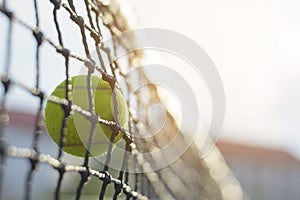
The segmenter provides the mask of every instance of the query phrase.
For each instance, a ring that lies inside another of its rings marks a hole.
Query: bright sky
[[[300,136],[299,132],[300,108],[300,50],[300,2],[296,0],[253,0],[249,1],[243,0],[213,0],[209,1],[199,0],[180,1],[168,0],[161,1],[157,0],[129,0],[135,12],[142,27],[153,27],[169,29],[183,34],[189,37],[199,44],[209,55],[218,69],[225,88],[227,108],[226,118],[222,139],[232,140],[259,145],[281,147],[299,155],[300,155]]]
[[[226,95],[226,118],[222,139],[231,140],[259,145],[280,147],[300,155],[300,143],[299,128],[300,110],[299,106],[300,98],[299,88],[300,84],[300,43],[300,3],[296,0],[253,0],[249,1],[243,0],[212,0],[208,1],[200,0],[179,1],[169,0],[128,0],[132,6],[141,27],[151,27],[169,29],[184,34],[200,45],[208,54],[215,64],[223,81]],[[34,48],[31,34],[16,25],[14,32],[14,45],[22,43],[25,48],[14,48],[13,54],[24,55],[13,61],[14,78],[33,87],[34,68],[27,66],[32,66],[34,62]],[[59,67],[63,64],[63,60],[55,59],[57,54],[53,51],[43,55],[42,81],[47,77],[47,82],[42,82],[42,87],[49,91],[63,79],[63,68]],[[43,31],[55,39],[53,24],[48,24],[51,15],[52,4],[40,5],[43,10],[41,19]],[[24,105],[38,104],[30,96],[22,92],[14,90],[13,94],[9,97],[12,103],[22,100],[23,104],[19,104],[19,110],[34,110]],[[29,2],[9,1],[9,5],[17,10],[19,15],[26,21],[33,22],[34,16],[29,16],[26,10],[33,8]],[[72,46],[72,42],[78,38],[78,31],[71,25],[66,25],[63,30],[70,48],[75,50],[79,54],[83,54],[82,47]],[[6,30],[6,21],[1,15],[0,20],[0,30]],[[61,14],[61,20],[69,21],[68,16]],[[4,38],[0,37],[1,50],[4,46]],[[1,68],[3,65],[3,53],[0,54]],[[72,63],[74,67],[80,63]],[[30,39],[24,41],[25,37]]]

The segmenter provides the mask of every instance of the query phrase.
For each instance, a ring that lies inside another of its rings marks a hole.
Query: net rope
[[[107,74],[104,70],[104,66],[100,67],[95,65],[91,59],[88,46],[86,40],[85,30],[89,31],[95,42],[96,49],[101,40],[100,28],[96,31],[92,21],[89,1],[85,1],[90,22],[91,27],[84,23],[82,18],[76,14],[75,6],[72,1],[68,1],[69,4],[58,1],[50,1],[54,4],[53,15],[54,19],[59,41],[59,45],[48,38],[39,30],[39,18],[37,4],[36,0],[34,3],[36,22],[36,27],[32,27],[17,17],[13,15],[13,12],[9,11],[6,6],[6,1],[4,1],[0,11],[9,18],[9,22],[8,37],[6,61],[6,69],[4,75],[2,75],[1,80],[5,88],[4,98],[1,103],[1,136],[3,135],[3,130],[8,121],[8,114],[5,108],[5,97],[12,84],[26,90],[40,99],[40,106],[36,115],[36,125],[34,135],[34,142],[33,149],[25,149],[7,145],[2,136],[1,143],[1,164],[4,165],[5,156],[9,156],[29,158],[31,162],[31,169],[28,174],[25,199],[30,199],[31,181],[35,168],[38,163],[47,163],[59,171],[59,179],[55,194],[55,199],[59,199],[59,192],[64,173],[69,172],[79,172],[82,178],[77,190],[76,199],[79,199],[83,185],[88,179],[90,175],[97,177],[104,182],[99,199],[104,197],[106,184],[113,183],[117,188],[114,199],[122,191],[129,197],[134,197],[138,199],[146,199],[148,198],[132,190],[126,183],[128,180],[123,181],[124,164],[120,171],[119,179],[111,177],[107,170],[110,158],[111,146],[108,150],[107,157],[107,163],[103,171],[97,171],[88,167],[89,157],[89,151],[87,150],[83,165],[79,166],[66,165],[61,162],[63,147],[63,142],[65,135],[65,127],[66,119],[71,111],[78,112],[90,119],[93,123],[90,133],[94,133],[94,127],[97,122],[114,128],[116,132],[121,130],[125,133],[123,137],[128,147],[133,141],[129,133],[118,124],[116,122],[104,120],[96,115],[93,103],[90,101],[90,111],[84,110],[78,106],[72,105],[69,99],[70,95],[69,78],[69,57],[73,58],[83,62],[89,71],[89,78],[94,70],[98,70],[107,81],[114,84],[115,78]],[[9,79],[9,74],[11,47],[12,23],[14,22],[18,23],[31,31],[36,39],[36,87],[33,89]],[[39,57],[40,45],[44,42],[49,43],[59,53],[65,58],[66,78],[67,83],[66,92],[67,92],[66,99],[61,99],[54,96],[47,96],[39,89],[39,70],[40,66],[39,61]],[[42,104],[46,100],[62,105],[64,107],[65,115],[63,123],[62,135],[58,155],[56,159],[48,155],[41,154],[38,147],[39,143],[39,139],[43,126]],[[86,58],[70,53],[70,51],[64,47],[56,12],[61,7],[70,13],[70,18],[79,26],[82,36],[82,41],[86,54]],[[100,46],[109,56],[110,53],[107,47]],[[89,96],[89,100],[93,99],[90,91]],[[113,24],[105,24],[113,28]],[[124,163],[126,162],[126,156],[124,156]],[[99,12],[95,10],[97,17]],[[102,6],[101,2],[96,2]],[[101,56],[98,58],[102,60]]]
[[[3,175],[5,168],[5,161],[7,157],[12,157],[30,159],[30,169],[27,175],[24,199],[32,199],[32,181],[34,172],[39,164],[44,163],[49,165],[56,169],[59,175],[53,199],[60,199],[60,193],[63,182],[63,178],[66,173],[79,173],[81,178],[76,191],[76,199],[80,199],[84,185],[88,182],[90,177],[94,177],[103,182],[99,195],[99,199],[104,199],[107,186],[112,183],[114,187],[113,199],[117,199],[122,192],[127,199],[222,199],[221,189],[209,173],[209,168],[204,160],[191,158],[198,157],[199,150],[195,144],[188,146],[184,141],[184,134],[180,132],[171,114],[167,112],[167,120],[162,132],[167,132],[168,134],[154,136],[150,139],[135,139],[132,133],[138,133],[144,128],[135,115],[130,111],[130,129],[126,130],[114,121],[109,121],[102,119],[96,114],[93,96],[91,77],[95,70],[102,75],[102,79],[108,82],[112,89],[118,80],[118,76],[124,77],[129,91],[131,87],[130,80],[126,79],[121,67],[115,58],[118,44],[126,49],[126,41],[121,40],[118,35],[129,28],[125,18],[118,5],[113,0],[110,4],[97,0],[84,0],[87,22],[77,11],[75,3],[71,0],[65,2],[54,0],[49,1],[53,6],[53,21],[56,31],[58,43],[46,36],[40,29],[40,19],[38,5],[39,1],[33,0],[35,20],[35,25],[31,26],[16,15],[7,5],[7,1],[3,0],[0,11],[8,20],[4,69],[1,75],[1,81],[4,89],[2,97],[0,115],[0,195],[3,187]],[[39,99],[39,107],[35,116],[35,128],[33,134],[33,143],[32,148],[22,148],[8,144],[5,139],[4,132],[9,123],[9,112],[6,107],[8,94],[12,86],[22,89]],[[13,77],[10,72],[11,62],[13,27],[15,23],[20,25],[32,33],[36,41],[35,64],[35,87],[31,88],[22,83],[14,81]],[[97,123],[110,127],[112,131],[111,142],[122,130],[125,143],[123,159],[117,177],[113,177],[108,170],[112,154],[112,144],[108,148],[104,168],[100,170],[91,168],[89,156],[94,131]],[[40,87],[40,46],[45,43],[55,49],[58,54],[62,56],[65,62],[66,98],[62,98],[45,94]],[[89,119],[91,124],[87,149],[82,165],[74,165],[63,162],[63,151],[66,134],[66,121],[71,112],[77,112]],[[64,118],[62,122],[61,136],[57,156],[55,157],[40,152],[40,138],[44,128],[43,107],[45,100],[61,105],[64,111]],[[85,110],[71,101],[70,68],[70,58],[82,62],[87,69],[89,109]],[[81,40],[80,44],[84,50],[85,56],[77,55],[65,45],[60,22],[57,12],[67,12],[72,22],[77,25],[81,35]],[[166,145],[178,131],[183,143],[169,146],[176,152],[184,145],[188,147],[184,154],[173,163],[161,170],[155,171],[155,166],[169,155],[143,157],[143,152],[149,152],[155,148],[159,149]],[[104,44],[100,23],[108,28],[112,36],[116,36],[112,49]],[[141,51],[133,51],[128,56],[129,67],[137,67],[143,55]],[[133,155],[134,166],[140,173],[134,173],[134,184],[130,186],[129,181],[128,161],[129,154]],[[151,102],[161,102],[157,90],[154,85],[148,85],[148,91],[151,95]],[[92,59],[90,47],[87,42],[88,38],[93,40],[100,66]],[[147,110],[149,105],[143,102],[140,95],[136,94],[137,106],[134,111]],[[105,53],[110,64],[108,69],[105,65],[101,51]],[[139,79],[148,79],[140,69],[139,74]]]

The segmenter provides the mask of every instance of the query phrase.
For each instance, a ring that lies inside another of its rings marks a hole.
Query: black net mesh
[[[107,81],[112,88],[122,78],[126,80],[126,89],[129,94],[132,89],[131,85],[133,81],[142,81],[147,78],[142,70],[138,70],[137,78],[133,80],[124,76],[126,71],[139,66],[143,55],[143,51],[131,51],[127,56],[127,64],[122,64],[114,57],[118,48],[127,49],[126,44],[130,43],[133,38],[119,38],[117,35],[130,28],[118,3],[114,1],[106,2],[98,0],[85,0],[83,4],[85,8],[85,13],[77,13],[77,3],[70,0],[63,2],[59,0],[41,1],[26,1],[33,6],[34,13],[27,13],[34,16],[34,25],[15,15],[14,8],[9,6],[9,1],[3,0],[0,9],[2,21],[7,20],[6,28],[1,29],[1,37],[5,36],[2,32],[6,31],[5,46],[1,52],[4,56],[3,65],[1,71],[1,79],[3,87],[1,102],[0,125],[0,156],[1,160],[0,177],[0,195],[4,184],[3,178],[6,168],[6,159],[12,157],[28,159],[30,167],[26,178],[24,199],[32,199],[34,175],[38,166],[43,163],[48,165],[57,171],[58,178],[53,195],[54,199],[60,199],[61,189],[65,183],[64,178],[66,174],[80,173],[80,180],[76,183],[75,199],[80,199],[86,183],[97,180],[98,195],[99,199],[111,198],[132,199],[224,199],[224,193],[218,181],[211,175],[210,166],[215,162],[224,162],[219,159],[210,162],[198,158],[199,150],[196,144],[189,145],[184,143],[186,137],[180,131],[170,113],[166,114],[166,122],[160,133],[147,139],[137,137],[144,127],[138,114],[149,108],[149,102],[161,102],[155,85],[148,85],[144,93],[150,94],[148,99],[143,98],[143,93],[138,94],[129,102],[130,114],[129,130],[126,130],[114,121],[109,121],[102,119],[96,114],[93,99],[93,92],[91,88],[91,76],[97,72],[101,75],[103,80]],[[91,139],[97,123],[110,127],[112,131],[111,142],[118,135],[120,131],[124,132],[122,147],[125,151],[116,159],[120,161],[118,169],[109,167],[114,155],[112,152],[112,145],[109,145],[101,168],[92,168],[91,163],[89,144],[81,165],[64,162],[64,146],[66,134],[66,121],[71,112],[77,112],[89,119],[92,125],[87,131]],[[35,116],[35,125],[33,135],[33,144],[31,148],[23,148],[9,144],[6,140],[5,135],[6,129],[11,125],[9,120],[10,112],[7,108],[7,99],[13,86],[29,93],[38,100],[38,109]],[[13,55],[13,30],[16,25],[20,26],[24,29],[31,32],[35,40],[35,66],[29,66],[35,68],[35,86],[31,88],[24,82],[15,81],[11,69],[13,59],[18,59],[18,55]],[[57,57],[64,59],[64,66],[66,85],[66,98],[61,98],[44,93],[40,86],[41,78],[46,79],[46,75],[41,74],[41,47],[46,45],[57,52]],[[44,131],[44,106],[46,100],[61,105],[65,115],[62,125],[59,147],[56,156],[51,156],[40,151],[40,138]],[[70,81],[70,60],[80,61],[85,66],[88,83],[87,87],[89,98],[89,109],[86,110],[73,103],[70,97],[71,92]],[[65,40],[69,35],[63,35],[61,19],[58,15],[62,13],[69,14],[69,21],[77,27],[76,32],[80,32],[81,40],[77,41],[76,45],[83,48],[84,54],[78,55],[69,48]],[[176,152],[186,146],[187,150],[176,161],[160,170],[155,170],[168,155],[143,154],[166,146],[178,133],[182,139],[180,143],[173,143],[169,146],[170,152]],[[48,23],[55,27],[56,33],[56,38],[48,38],[41,28],[42,19],[39,14],[44,11],[39,9],[39,3],[43,4],[47,3],[53,6],[52,19],[48,19]],[[107,46],[104,42],[103,28],[107,29],[110,36],[114,37],[113,46]],[[106,192],[109,185],[113,185],[112,192]],[[91,50],[95,49],[95,59],[92,55]],[[105,60],[109,61],[109,65],[105,66]],[[133,173],[130,168],[134,169]]]

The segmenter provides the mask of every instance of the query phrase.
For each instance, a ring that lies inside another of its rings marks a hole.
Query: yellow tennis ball
[[[121,91],[115,87],[113,94],[110,85],[97,76],[91,76],[93,96],[96,113],[103,119],[118,122],[123,128],[128,129],[128,109],[126,101]],[[64,146],[64,151],[75,156],[84,157],[88,143],[91,125],[91,121],[81,114],[75,111],[67,118],[66,128],[67,128],[66,136]],[[61,105],[48,101],[45,110],[45,122],[47,130],[49,134],[55,142],[55,143],[59,145],[61,134],[62,123],[64,116],[64,112]],[[85,110],[89,111],[89,101],[87,85],[87,75],[79,75],[71,78],[72,92],[71,98],[73,104],[79,106]],[[92,144],[90,151],[90,156],[96,156],[107,152],[112,132],[111,128],[105,125],[97,123],[94,133]],[[66,81],[64,81],[58,85],[52,93],[50,94],[62,98],[66,98],[66,91],[65,87]],[[114,139],[114,143],[117,143],[122,138],[123,134],[121,131]],[[117,103],[117,114],[114,110],[114,103],[113,98],[115,92]]]

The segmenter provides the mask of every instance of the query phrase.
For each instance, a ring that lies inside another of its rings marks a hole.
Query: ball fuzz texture
[[[123,128],[128,129],[128,110],[127,103],[121,91],[115,87],[112,92],[110,85],[97,76],[91,76],[93,98],[97,115],[106,120],[118,122]],[[87,149],[91,125],[92,125],[91,121],[81,114],[75,111],[71,113],[66,122],[66,135],[63,150],[68,153],[80,157],[84,157]],[[48,101],[45,110],[45,122],[47,131],[56,144],[60,143],[62,124],[64,117],[64,111],[61,105]],[[83,109],[89,111],[89,101],[87,85],[88,82],[87,75],[79,75],[71,78],[70,84],[72,85],[71,94],[71,100],[73,105],[77,105]],[[107,152],[109,142],[111,137],[112,131],[110,127],[102,124],[97,123],[95,129],[89,156],[96,156]],[[66,81],[64,81],[58,85],[52,93],[52,95],[62,98],[66,98]],[[121,131],[114,139],[114,144],[118,142],[122,138],[123,134]],[[117,108],[115,113],[114,105],[114,95],[117,103]]]

